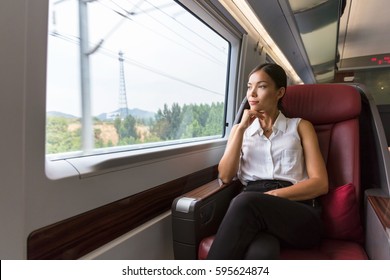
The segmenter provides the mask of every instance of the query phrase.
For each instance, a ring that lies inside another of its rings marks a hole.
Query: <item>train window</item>
[[[66,0],[50,0],[48,37],[46,154],[49,159],[66,158],[167,145],[222,137],[224,133],[224,121],[230,46],[229,42],[178,3],[171,0],[100,0],[88,1]]]

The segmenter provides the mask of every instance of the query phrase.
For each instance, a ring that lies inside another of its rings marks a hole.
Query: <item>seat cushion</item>
[[[324,226],[325,234],[328,238],[334,239],[354,241],[362,244],[364,240],[363,228],[362,228],[358,204],[356,197],[355,186],[350,183],[336,188],[331,188],[327,194],[321,197],[322,208],[322,218]]]
[[[318,248],[304,250],[285,248],[281,250],[281,259],[296,259],[325,260],[354,260],[367,259],[367,256],[362,246],[364,239],[363,229],[361,223],[358,204],[356,196],[355,186],[350,183],[335,188],[331,188],[327,194],[321,197],[322,208],[322,216],[326,238],[322,242]],[[213,235],[202,240],[199,247],[198,254],[198,259],[206,259],[209,250],[215,237]]]
[[[206,259],[210,248],[214,240],[215,236],[214,235],[206,237],[202,240],[198,248],[198,259],[203,260],[205,260]]]
[[[361,245],[355,242],[348,241],[342,240],[324,239],[321,244],[318,248],[301,250],[295,249],[285,249],[281,250],[281,259],[286,260],[350,260],[368,260],[367,254]]]
[[[280,259],[285,260],[364,260],[368,259],[368,258],[362,246],[355,242],[348,241],[342,240],[324,239],[321,244],[318,248],[301,250],[295,249],[285,248],[281,250],[281,254]],[[206,259],[209,250],[214,239],[214,236],[209,236],[202,240],[199,247],[198,258],[202,260]]]

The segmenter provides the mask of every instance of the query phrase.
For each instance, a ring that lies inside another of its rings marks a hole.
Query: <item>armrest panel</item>
[[[204,237],[215,234],[221,221],[223,218],[232,198],[238,194],[241,190],[242,186],[239,181],[235,181],[229,184],[220,184],[219,180],[214,180],[175,199],[172,205],[172,226],[173,242],[175,259],[197,259],[198,255],[198,247],[200,242]]]
[[[371,260],[372,259],[390,259],[390,198],[388,197],[370,195],[367,197],[366,224],[366,250]]]

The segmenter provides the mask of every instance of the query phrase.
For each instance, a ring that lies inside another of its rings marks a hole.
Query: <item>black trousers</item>
[[[291,183],[276,181],[263,181],[250,184],[240,194],[233,199],[225,216],[219,228],[208,255],[208,259],[279,259],[280,247],[285,246],[296,248],[308,248],[313,247],[319,244],[322,233],[322,226],[319,208],[312,205],[306,201],[302,202],[293,201],[286,199],[261,193],[267,190],[291,185]]]

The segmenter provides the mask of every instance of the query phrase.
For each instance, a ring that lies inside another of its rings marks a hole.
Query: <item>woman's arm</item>
[[[246,129],[252,124],[255,119],[262,117],[262,115],[256,111],[246,109],[244,112],[240,123],[234,126],[231,131],[228,141],[224,154],[221,159],[218,166],[219,176],[223,183],[229,183],[236,175],[238,171],[240,158],[241,149],[243,141],[243,136]]]
[[[316,133],[312,124],[305,120],[301,120],[298,126],[298,132],[301,138],[303,149],[308,179],[292,186],[271,191],[267,194],[275,195],[293,200],[305,200],[314,198],[327,193],[328,191],[328,177],[325,164],[320,149]]]
[[[218,166],[219,176],[223,183],[229,183],[234,177],[237,173],[239,166],[239,162],[241,149],[244,130],[240,128],[238,124],[232,128],[228,141],[224,154],[221,159]]]

